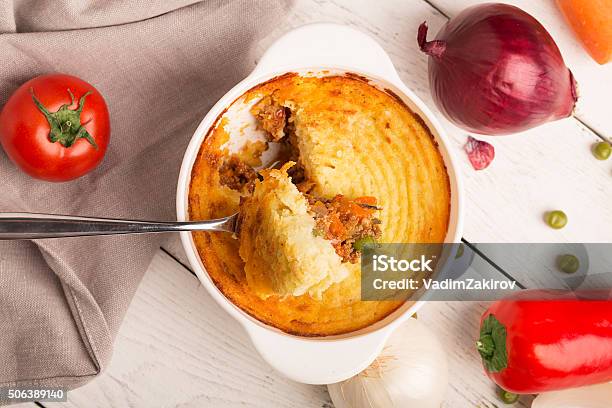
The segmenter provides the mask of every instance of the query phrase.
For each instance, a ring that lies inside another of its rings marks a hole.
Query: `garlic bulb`
[[[336,408],[385,408],[400,407],[439,408],[443,402],[448,382],[448,368],[445,351],[435,336],[420,322],[412,318],[399,327],[391,336],[382,352],[371,365],[359,374],[343,382],[328,385],[330,396]]]
[[[545,393],[538,395],[532,403],[532,408],[610,408],[612,405],[612,383],[605,383],[596,385]]]

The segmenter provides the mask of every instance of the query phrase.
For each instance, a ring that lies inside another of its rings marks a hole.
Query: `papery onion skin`
[[[475,139],[471,136],[468,136],[468,140],[464,148],[468,156],[470,162],[475,170],[482,170],[488,167],[495,157],[495,151],[493,145],[487,142]]]
[[[558,48],[551,36],[537,20],[517,7],[504,4],[484,4],[468,8],[452,19],[440,30],[433,41],[426,41],[427,26],[424,22],[419,28],[418,39],[421,50],[430,56],[428,69],[430,86],[435,103],[445,116],[460,127],[471,132],[490,135],[503,135],[523,131],[545,123],[567,117],[572,113],[577,100],[576,83],[570,70],[566,67]]]

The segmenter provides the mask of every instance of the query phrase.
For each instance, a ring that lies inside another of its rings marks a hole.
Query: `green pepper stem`
[[[507,339],[507,334],[506,327],[492,314],[490,314],[482,321],[479,340],[476,343],[476,347],[482,358],[485,369],[489,372],[499,372],[503,370],[508,366]]]
[[[484,333],[476,343],[477,350],[481,352],[483,354],[488,356],[492,356],[494,353],[495,349],[495,345],[492,336]]]

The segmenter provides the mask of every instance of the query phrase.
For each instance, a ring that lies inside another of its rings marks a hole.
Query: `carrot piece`
[[[359,218],[365,218],[369,216],[373,213],[372,209],[365,208],[353,202],[347,204],[347,211]]]
[[[365,204],[375,206],[377,202],[377,200],[375,197],[367,196],[362,196],[364,197],[359,197],[354,199],[354,202],[360,204]]]
[[[340,204],[340,209],[344,214],[348,214],[356,216],[358,218],[365,218],[369,216],[373,213],[372,209],[362,207],[360,204],[372,205],[376,205],[376,199],[372,197],[360,197],[352,200],[344,198],[343,196],[338,196],[333,200],[337,200]]]
[[[602,65],[610,61],[612,54],[612,0],[557,0],[557,4],[566,19],[593,59]]]
[[[348,206],[350,212],[356,216],[360,218],[365,218],[369,216],[373,213],[373,209],[365,208],[359,204],[371,205],[369,206],[375,206],[377,202],[376,197],[365,196],[356,198],[350,202]]]
[[[344,236],[346,232],[346,228],[345,227],[338,216],[337,215],[333,217],[332,216],[331,221],[329,227],[329,231],[334,237],[339,238],[344,237]]]

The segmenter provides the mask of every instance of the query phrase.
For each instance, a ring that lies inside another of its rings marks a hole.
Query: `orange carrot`
[[[346,233],[346,228],[342,222],[341,222],[339,217],[337,215],[333,217],[332,218],[329,227],[329,231],[334,237],[339,238],[343,237]]]
[[[363,196],[361,197],[355,198],[354,202],[360,204],[365,204],[375,206],[377,202],[377,200],[375,197],[367,196]]]
[[[612,54],[612,0],[557,0],[557,4],[568,22],[591,56],[600,64],[604,64],[610,61]]]

